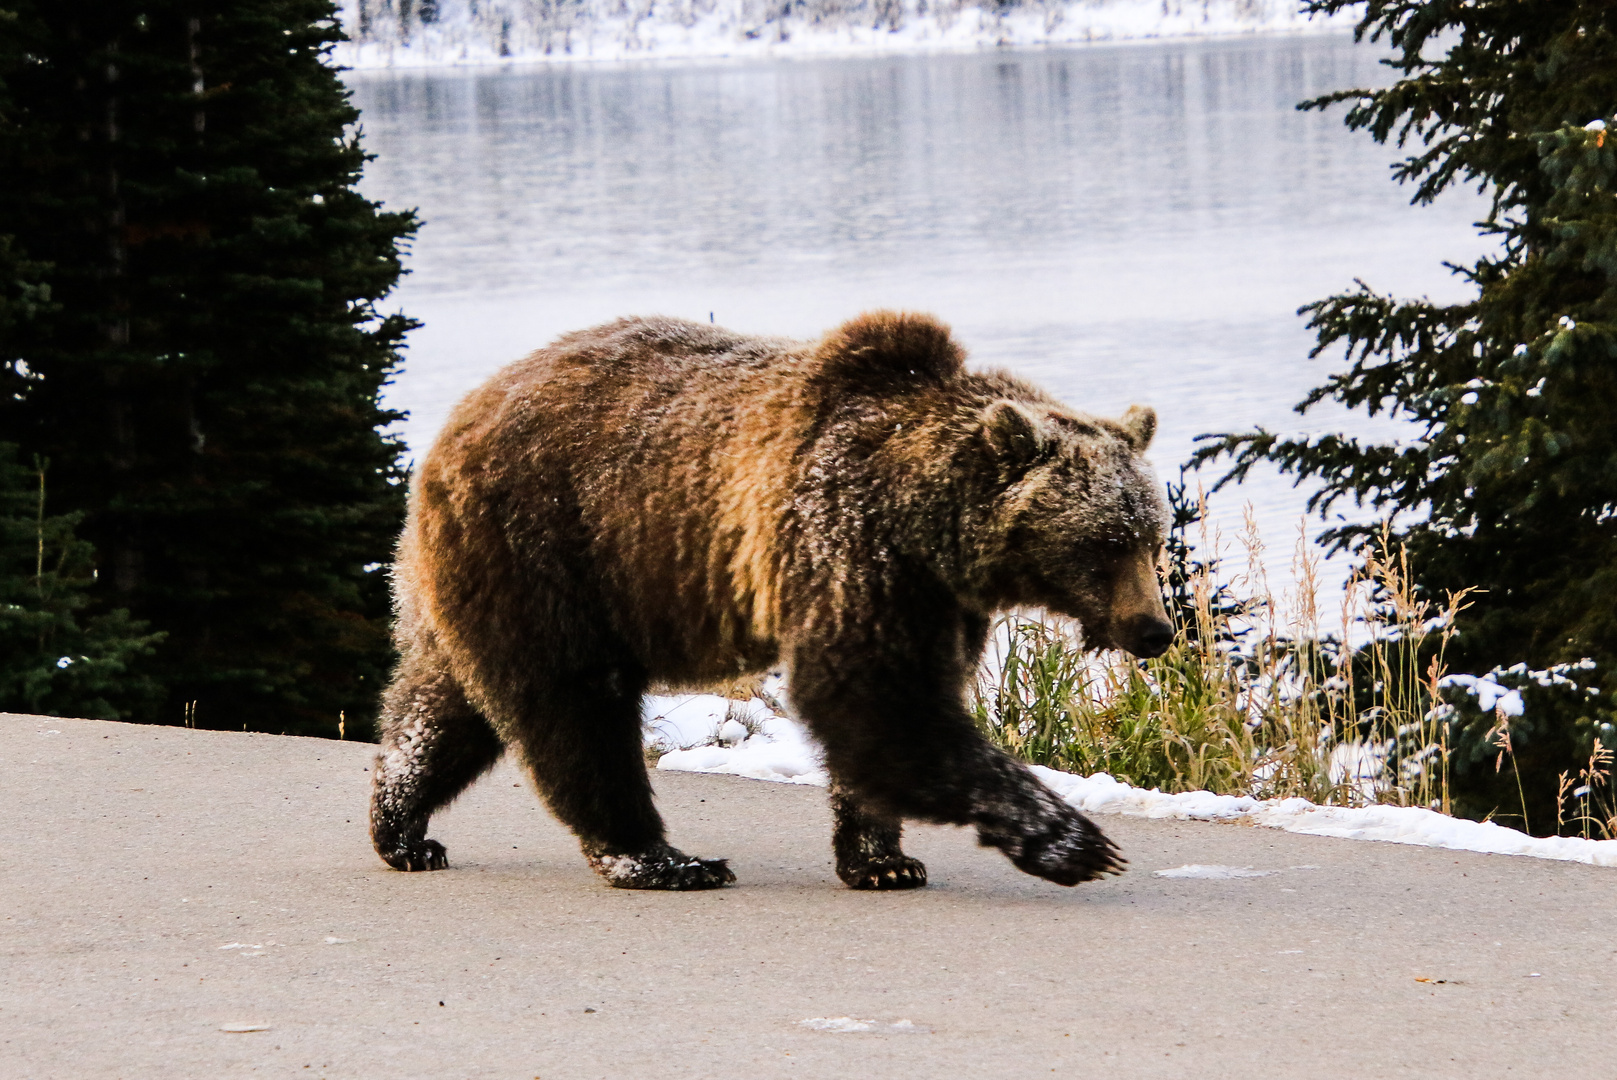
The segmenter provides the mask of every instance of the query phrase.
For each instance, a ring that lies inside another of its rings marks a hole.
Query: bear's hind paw
[[[850,866],[838,866],[837,874],[850,889],[881,891],[921,888],[927,884],[927,870],[922,862],[904,855],[878,856]]]
[[[615,888],[684,891],[715,889],[734,883],[736,878],[724,859],[705,860],[686,855],[676,849],[665,846],[654,851],[632,854],[604,854],[586,853],[590,865]]]
[[[437,841],[426,839],[401,845],[391,850],[379,852],[384,861],[394,869],[404,871],[430,871],[448,868],[446,849]]]

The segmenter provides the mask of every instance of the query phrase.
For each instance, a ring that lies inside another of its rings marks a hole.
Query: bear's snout
[[[1157,657],[1167,651],[1175,636],[1174,628],[1168,618],[1156,569],[1157,559],[1151,550],[1141,546],[1116,567],[1108,621],[1111,633],[1103,635],[1112,645],[1145,659]]]
[[[1138,657],[1148,659],[1160,656],[1167,651],[1175,636],[1173,626],[1165,620],[1149,615],[1139,615],[1131,619],[1124,648]]]

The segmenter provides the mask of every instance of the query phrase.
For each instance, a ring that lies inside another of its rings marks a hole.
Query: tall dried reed
[[[1586,838],[1617,839],[1617,796],[1610,785],[1614,753],[1598,742],[1593,747],[1587,766],[1579,771],[1575,780],[1567,773],[1560,773],[1556,804],[1557,814],[1557,835],[1581,835]],[[1569,793],[1573,801],[1572,814],[1568,817],[1566,802]]]

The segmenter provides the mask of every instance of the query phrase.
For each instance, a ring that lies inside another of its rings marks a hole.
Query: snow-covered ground
[[[351,68],[430,67],[499,63],[838,56],[951,51],[1003,46],[1039,46],[1346,29],[1353,22],[1342,17],[1309,19],[1289,0],[1039,0],[1004,6],[989,0],[980,5],[962,0],[814,0],[792,4],[747,0],[586,0],[572,4],[540,4],[525,0],[341,0],[342,21],[352,41],[337,48],[336,61]]]
[[[801,726],[772,712],[761,700],[731,701],[711,695],[696,694],[679,696],[648,696],[643,710],[648,746],[665,750],[657,767],[676,771],[717,772],[779,782],[825,786],[829,783],[816,746]]]
[[[1074,807],[1087,813],[1224,822],[1243,822],[1307,834],[1617,866],[1617,840],[1535,837],[1500,825],[1455,818],[1422,808],[1376,805],[1356,808],[1320,806],[1300,798],[1269,800],[1195,792],[1172,794],[1130,787],[1103,773],[1085,777],[1033,766],[1040,779]],[[763,780],[824,786],[828,781],[815,744],[800,725],[774,714],[758,700],[734,703],[709,695],[647,698],[648,745],[671,748],[659,758],[658,769],[736,775]]]

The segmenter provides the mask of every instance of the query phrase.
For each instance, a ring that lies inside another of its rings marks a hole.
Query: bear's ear
[[[1032,462],[1045,446],[1047,439],[1043,421],[1021,404],[1006,399],[991,403],[981,411],[982,439],[998,461],[1013,467],[1022,467]]]
[[[1122,416],[1120,423],[1137,453],[1145,452],[1153,440],[1157,426],[1157,417],[1154,409],[1146,406],[1131,405]]]

